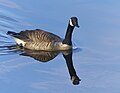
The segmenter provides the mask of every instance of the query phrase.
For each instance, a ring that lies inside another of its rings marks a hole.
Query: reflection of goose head
[[[79,81],[81,81],[77,75],[73,76],[72,75],[71,79],[74,85],[78,85],[79,83]]]

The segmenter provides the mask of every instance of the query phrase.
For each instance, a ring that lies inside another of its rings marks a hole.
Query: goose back
[[[44,42],[50,42],[54,41],[54,42],[58,41],[58,42],[62,40],[60,37],[52,33],[45,31],[44,31],[40,29],[35,29],[37,30],[28,30],[22,31],[18,34],[22,37],[24,38],[19,38],[25,41],[28,40],[26,41],[30,41],[39,42],[39,43],[43,41]]]

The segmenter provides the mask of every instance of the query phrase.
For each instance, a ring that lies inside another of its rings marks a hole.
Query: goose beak
[[[78,24],[75,26],[79,28],[80,27]]]

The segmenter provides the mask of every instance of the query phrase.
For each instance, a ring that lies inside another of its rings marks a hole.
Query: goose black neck
[[[63,44],[73,45],[72,44],[72,40],[71,42],[72,37],[72,33],[73,33],[74,26],[71,26],[69,23],[68,26],[66,33],[64,41],[63,39]]]

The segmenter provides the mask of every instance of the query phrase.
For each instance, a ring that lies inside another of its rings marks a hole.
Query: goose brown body
[[[58,36],[52,33],[45,31],[44,31],[40,29],[35,29],[37,30],[30,30],[22,31],[19,33],[15,33],[13,32],[12,36],[13,36],[17,44],[24,47],[25,48],[33,50],[46,50],[51,51],[55,50],[53,51],[58,50],[67,50],[71,48],[72,47],[65,44],[62,44],[63,39],[62,39]]]
[[[44,31],[39,29],[35,29],[37,30],[33,30],[25,31],[20,33],[21,35],[25,35],[28,39],[29,40],[25,41],[27,43],[23,46],[26,48],[34,50],[55,50],[59,49],[59,43],[63,41],[62,40],[60,37],[49,32]]]

